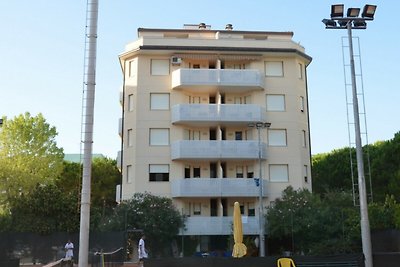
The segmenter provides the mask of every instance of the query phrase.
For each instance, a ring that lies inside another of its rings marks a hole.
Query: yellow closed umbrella
[[[239,258],[244,256],[247,252],[247,248],[243,243],[242,219],[240,210],[240,206],[238,202],[234,202],[233,223],[233,227],[234,241],[235,243],[233,249],[232,256],[236,258]]]

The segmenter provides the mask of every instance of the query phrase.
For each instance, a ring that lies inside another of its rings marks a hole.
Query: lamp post
[[[373,21],[377,5],[365,5],[361,17],[359,17],[360,8],[349,8],[347,11],[347,17],[344,16],[344,4],[331,5],[331,18],[322,20],[326,27],[326,29],[347,29],[349,45],[351,76],[352,86],[353,110],[355,129],[356,151],[358,178],[360,213],[361,221],[360,220],[361,229],[362,247],[365,259],[365,267],[373,267],[371,243],[370,228],[368,214],[364,169],[361,135],[360,128],[359,111],[357,95],[355,68],[354,61],[352,37],[352,29],[366,29],[367,21]]]
[[[265,257],[265,245],[264,224],[264,212],[262,203],[263,201],[263,190],[262,167],[262,161],[261,163],[262,158],[261,137],[261,129],[269,128],[272,124],[268,122],[254,122],[248,124],[248,127],[252,128],[256,128],[258,133],[258,149],[259,171],[259,180],[258,184],[259,188],[259,256],[261,257]]]

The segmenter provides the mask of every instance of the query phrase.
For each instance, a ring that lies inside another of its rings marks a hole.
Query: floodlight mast
[[[357,162],[358,180],[359,194],[361,235],[362,241],[362,247],[365,260],[365,267],[373,267],[370,231],[370,227],[368,215],[368,209],[365,179],[362,146],[360,126],[359,111],[357,93],[355,69],[352,36],[352,29],[366,29],[366,21],[373,21],[376,8],[376,5],[365,5],[361,17],[359,17],[360,8],[349,8],[347,12],[347,17],[343,17],[344,9],[344,5],[340,4],[341,5],[332,5],[331,10],[331,19],[323,19],[322,21],[325,25],[327,29],[347,29],[349,44],[350,62],[352,86],[353,110],[355,129],[356,152]]]
[[[84,85],[82,107],[82,138],[81,142],[83,146],[83,162],[81,198],[80,224],[79,247],[79,252],[78,267],[88,267],[89,241],[90,215],[91,174],[92,160],[93,131],[94,113],[95,83],[97,40],[98,5],[98,0],[87,0],[87,15],[86,19],[87,23],[86,27],[85,46],[85,54]]]

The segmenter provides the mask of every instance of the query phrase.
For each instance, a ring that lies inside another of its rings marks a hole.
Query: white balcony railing
[[[229,69],[179,69],[172,72],[172,83],[171,85],[173,89],[178,89],[182,87],[198,86],[215,87],[220,87],[243,88],[255,90],[260,90],[264,89],[264,77],[260,71],[248,69],[243,70]]]
[[[185,230],[180,230],[180,235],[232,235],[232,229],[233,217],[199,217],[193,216],[191,217],[187,217],[185,224]],[[244,235],[255,235],[259,233],[259,218],[251,216],[242,216],[242,227]]]
[[[189,179],[180,179],[171,181],[171,195],[176,198],[179,197],[258,197],[260,192],[253,178],[191,178]],[[267,188],[268,182],[267,180],[263,180],[263,196],[267,198]]]
[[[212,160],[224,159],[225,160],[231,159],[236,160],[250,160],[259,158],[259,152],[258,141],[252,140],[224,140],[220,141],[214,140],[179,140],[181,141],[176,141],[171,144],[171,160],[188,160],[190,159],[195,160],[201,159]],[[261,142],[261,158],[266,160],[266,144]]]
[[[223,123],[228,122],[239,124],[247,123],[257,121],[266,121],[265,108],[254,104],[220,104],[222,105],[214,104],[179,104],[172,107],[172,115],[171,122],[177,124],[179,123],[196,122]]]

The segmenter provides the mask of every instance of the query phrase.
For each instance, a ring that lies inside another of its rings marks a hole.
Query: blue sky
[[[308,83],[312,154],[326,152],[349,145],[348,139],[341,39],[347,32],[343,30],[326,30],[321,20],[330,16],[330,1],[258,0],[247,1],[205,0],[200,2],[171,0],[165,1],[100,0],[99,17],[94,139],[93,152],[115,158],[120,146],[120,139],[118,135],[118,119],[121,115],[118,95],[122,85],[122,75],[117,56],[124,50],[124,46],[137,38],[137,28],[182,28],[183,24],[204,22],[211,25],[213,29],[223,29],[227,23],[233,24],[234,30],[284,31],[294,31],[293,39],[305,47],[306,53],[314,59],[308,68]],[[27,111],[34,115],[41,112],[50,124],[56,127],[59,134],[56,140],[66,153],[79,153],[80,143],[84,40],[86,8],[86,0],[59,0],[55,1],[35,0],[0,1],[0,116],[13,117]],[[391,139],[400,129],[400,94],[398,78],[400,74],[400,36],[395,25],[400,7],[400,1],[376,1],[367,3],[378,5],[375,20],[369,23],[367,30],[352,31],[360,39],[369,142]],[[341,1],[346,7],[363,7],[366,2],[358,1]]]

